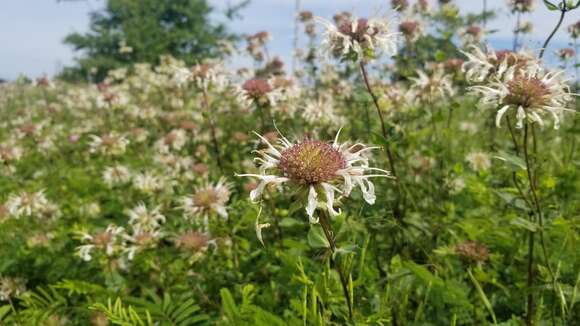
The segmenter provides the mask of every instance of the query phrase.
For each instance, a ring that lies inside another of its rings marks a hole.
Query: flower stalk
[[[349,314],[349,318],[351,321],[353,316],[352,297],[351,299],[348,285],[349,281],[339,263],[334,260],[334,256],[336,252],[336,243],[331,224],[328,214],[324,209],[320,211],[319,221],[329,245],[330,252],[330,264],[334,266],[338,272],[344,296],[347,304]]]
[[[396,168],[395,157],[391,149],[389,144],[387,143],[385,147],[389,164],[389,168],[392,174],[396,181],[397,187],[397,197],[395,205],[393,208],[393,213],[396,219],[400,219],[404,217],[404,209],[400,206],[404,196]],[[366,67],[365,63],[361,60],[360,65],[361,73],[367,90],[372,99],[378,115],[380,121],[381,127],[382,135],[385,141],[388,139],[388,134],[385,123],[384,117],[380,108],[377,97],[372,88],[370,84]]]
[[[203,97],[204,105],[206,109],[207,113],[207,118],[210,129],[211,140],[216,158],[217,163],[220,170],[223,174],[223,167],[221,157],[221,153],[219,147],[219,143],[217,139],[216,128],[215,121],[212,114],[208,95],[206,90],[204,87],[203,92]]]

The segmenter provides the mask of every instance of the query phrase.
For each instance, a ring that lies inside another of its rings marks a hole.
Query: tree
[[[233,39],[223,24],[213,24],[208,17],[213,9],[208,5],[207,0],[108,0],[104,10],[91,13],[90,32],[84,34],[74,33],[67,36],[63,41],[84,54],[77,61],[77,66],[66,68],[61,76],[66,79],[80,79],[92,75],[92,79],[101,80],[109,70],[137,62],[157,63],[161,55],[169,54],[188,63],[193,63],[207,57],[219,56],[218,46],[220,40]]]

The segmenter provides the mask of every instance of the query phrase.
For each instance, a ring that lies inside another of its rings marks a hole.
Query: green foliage
[[[73,33],[65,37],[65,43],[70,45],[82,55],[78,62],[78,66],[66,69],[62,75],[67,79],[87,78],[98,81],[102,80],[109,70],[122,67],[136,62],[157,64],[162,55],[170,55],[183,60],[190,64],[201,61],[203,58],[220,56],[219,41],[231,38],[223,25],[211,23],[209,16],[213,12],[206,0],[108,0],[105,9],[91,14],[90,32],[85,34]],[[242,8],[232,8],[232,13]]]

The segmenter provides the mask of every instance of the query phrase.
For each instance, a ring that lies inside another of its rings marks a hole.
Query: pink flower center
[[[547,104],[547,97],[549,96],[550,92],[549,88],[538,78],[531,78],[520,76],[509,82],[507,86],[510,93],[505,97],[504,102],[507,104],[525,108],[539,107]]]
[[[272,91],[272,87],[266,80],[258,78],[254,78],[249,80],[244,83],[242,87],[249,97],[255,98],[259,98],[263,96]]]
[[[193,195],[193,203],[197,206],[199,207],[210,208],[212,205],[217,203],[219,199],[219,197],[217,193],[214,189],[210,188],[206,189],[204,189],[199,191]]]
[[[347,20],[339,25],[338,29],[341,33],[349,36],[353,39],[361,43],[365,41],[365,35],[373,36],[379,32],[375,27],[371,29],[368,23],[368,20],[364,18],[357,19],[356,30],[354,28],[352,20]]]
[[[316,184],[322,182],[328,182],[336,178],[337,171],[346,167],[346,161],[343,155],[329,144],[314,140],[305,140],[283,151],[281,155],[279,166],[285,176],[289,178],[293,181],[302,184]]]

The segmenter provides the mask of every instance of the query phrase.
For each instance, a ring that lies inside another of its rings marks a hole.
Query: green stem
[[[529,236],[528,249],[527,284],[528,289],[526,322],[528,326],[532,326],[534,323],[534,294],[531,289],[532,289],[534,282],[533,264],[534,262],[534,232],[529,230],[528,235]],[[528,125],[526,121],[524,129],[524,154],[526,165],[526,170],[530,186],[530,190],[532,191],[532,195],[537,210],[539,206],[533,185],[533,181],[528,151]],[[533,215],[531,215],[529,219],[533,219]]]
[[[557,31],[560,27],[564,19],[565,15],[567,11],[566,5],[566,1],[563,1],[563,7],[561,10],[561,14],[559,20],[557,24],[553,30],[544,43],[540,51],[539,58],[540,59],[542,59],[544,55],[546,49],[551,40]]]
[[[321,209],[320,219],[319,221],[330,247],[331,252],[330,259],[331,264],[335,267],[339,275],[340,281],[342,286],[343,294],[347,303],[348,310],[349,314],[349,319],[353,320],[352,319],[353,315],[353,308],[351,304],[351,299],[350,294],[348,288],[348,280],[346,276],[339,263],[335,262],[333,257],[336,251],[336,244],[334,236],[332,230],[330,219],[327,212]]]
[[[215,121],[212,114],[209,100],[206,88],[204,89],[203,94],[204,105],[206,109],[207,113],[207,118],[210,129],[212,143],[216,157],[217,164],[223,175],[223,167],[221,159],[221,153],[219,148],[219,144],[217,139]]]
[[[393,213],[396,219],[400,219],[404,217],[404,207],[401,207],[401,203],[403,198],[403,193],[401,189],[401,184],[397,172],[395,162],[395,157],[390,147],[390,144],[386,143],[385,147],[389,164],[389,167],[392,174],[396,181],[398,194],[395,204],[393,208]],[[365,63],[361,61],[360,64],[360,68],[363,79],[368,92],[372,99],[378,115],[380,121],[382,134],[385,141],[386,142],[388,138],[388,134],[382,111],[381,110],[378,102],[378,98],[373,91],[369,81],[368,74],[366,68]]]

